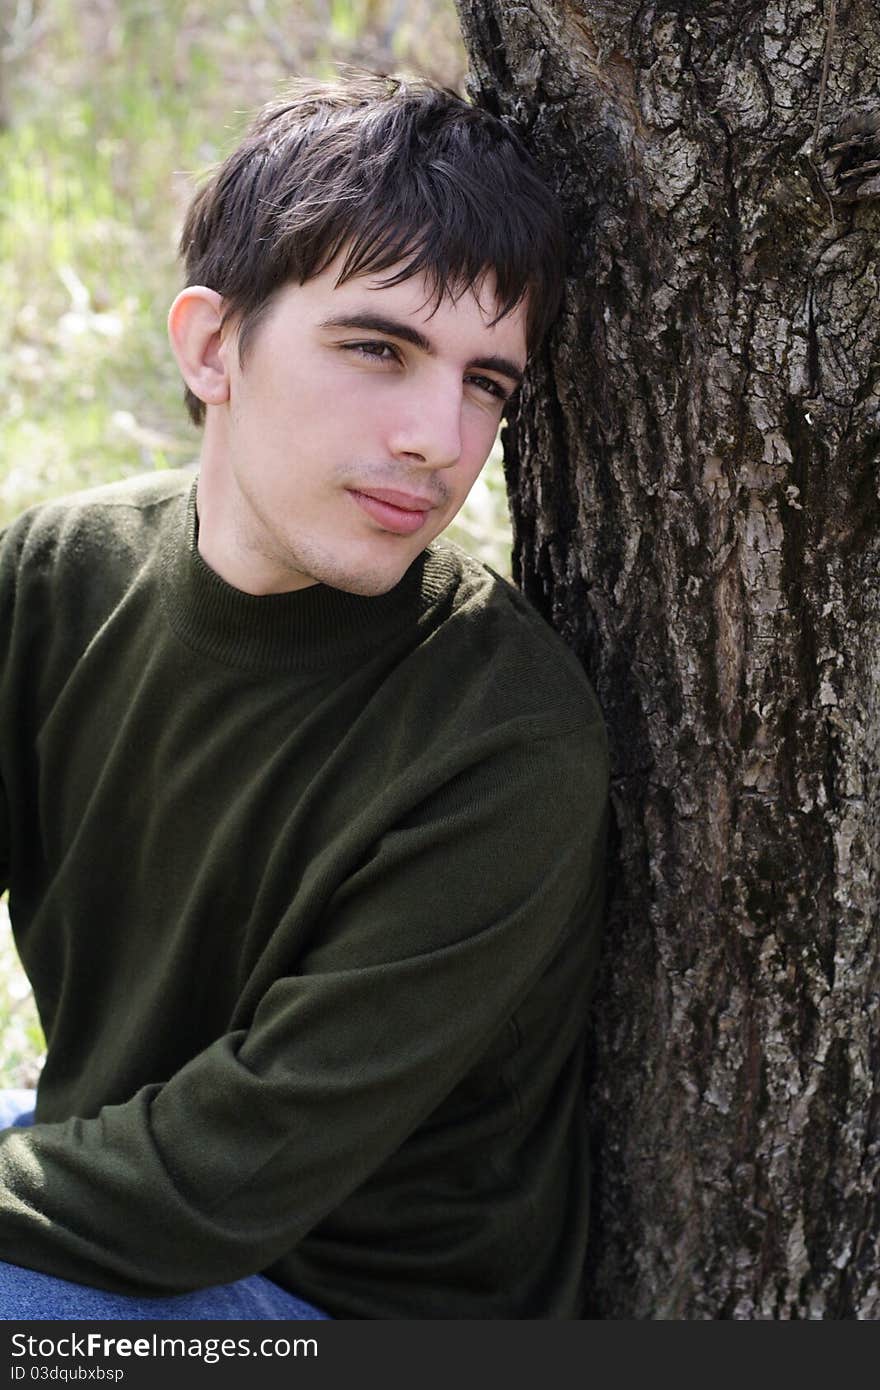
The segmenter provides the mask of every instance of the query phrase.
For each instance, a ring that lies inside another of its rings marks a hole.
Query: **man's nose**
[[[395,422],[388,442],[395,457],[405,457],[435,468],[451,467],[460,459],[462,451],[462,388],[459,382],[455,387],[449,385],[424,391],[402,403],[402,408]]]

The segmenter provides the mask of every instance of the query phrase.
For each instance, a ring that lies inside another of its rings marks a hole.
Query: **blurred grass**
[[[255,109],[276,93],[289,75],[329,76],[339,63],[417,71],[461,90],[466,63],[452,0],[306,0],[293,6],[280,0],[204,0],[44,0],[43,5],[8,4],[0,10],[0,382],[5,408],[0,424],[0,525],[37,500],[135,473],[193,461],[200,439],[182,409],[180,380],[166,342],[164,317],[181,281],[175,254],[181,216],[199,177],[234,145]],[[44,1045],[35,1012],[12,950],[4,906],[0,903],[0,1085],[33,1085]],[[510,538],[498,450],[449,534],[503,572],[509,572]]]
[[[19,965],[13,944],[8,919],[6,898],[0,900],[0,1087],[35,1087],[43,1060],[45,1043],[28,983]]]

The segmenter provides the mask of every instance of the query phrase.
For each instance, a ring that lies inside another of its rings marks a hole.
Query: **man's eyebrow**
[[[320,322],[318,328],[350,328],[378,332],[410,343],[428,355],[435,355],[434,345],[422,332],[407,323],[369,312],[361,312],[347,315],[333,316]],[[524,372],[516,363],[506,357],[491,355],[474,359],[467,364],[468,369],[478,368],[495,372],[508,378],[517,386],[522,383]]]

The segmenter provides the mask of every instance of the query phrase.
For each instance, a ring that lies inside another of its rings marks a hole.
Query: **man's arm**
[[[280,977],[260,1001],[249,1028],[220,1038],[165,1083],[146,1087],[124,1104],[105,1107],[97,1117],[0,1133],[0,1257],[71,1279],[117,1289],[168,1293],[230,1280],[271,1265],[382,1165],[474,1065],[555,955],[565,931],[596,932],[600,910],[607,765],[604,732],[595,723],[568,734],[512,743],[491,770],[492,798],[479,757],[385,837],[335,897],[313,948],[294,973]]]

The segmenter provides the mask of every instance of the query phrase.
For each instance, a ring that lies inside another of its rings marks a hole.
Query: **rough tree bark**
[[[516,121],[562,195],[574,241],[564,316],[545,352],[533,365],[505,443],[519,583],[586,661],[607,716],[614,750],[612,888],[605,961],[596,1010],[592,1107],[597,1156],[589,1316],[611,1318],[875,1318],[880,1316],[878,871],[880,867],[880,504],[880,9],[874,0],[458,0],[476,101]]]

